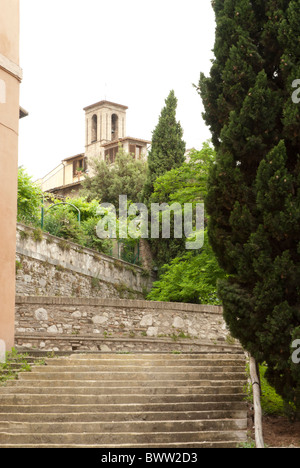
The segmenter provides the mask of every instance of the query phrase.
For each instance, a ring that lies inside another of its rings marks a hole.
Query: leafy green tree
[[[141,194],[146,179],[147,165],[143,160],[135,160],[132,155],[127,153],[120,147],[114,164],[110,165],[98,157],[91,161],[92,172],[93,176],[87,176],[83,183],[83,195],[89,200],[100,200],[104,203],[111,203],[117,208],[119,204],[119,195],[126,195],[128,199],[134,202],[141,202]]]
[[[208,237],[205,230],[204,245],[200,250],[192,251],[186,251],[186,237],[180,241],[176,239],[166,240],[158,239],[156,244],[152,241],[156,248],[156,262],[160,261],[159,266],[160,278],[154,285],[148,299],[162,301],[213,304],[220,304],[216,291],[216,284],[218,279],[222,279],[226,277],[225,273],[219,266],[208,241]],[[189,160],[180,167],[172,170],[157,178],[154,185],[154,192],[150,199],[154,202],[161,202],[166,200],[170,203],[178,203],[182,208],[186,202],[194,206],[203,201],[207,193],[207,180],[209,171],[215,160],[215,152],[207,141],[200,151],[193,150],[190,155]]]
[[[215,152],[209,142],[205,142],[200,152],[194,149],[190,152],[188,159],[179,167],[172,169],[156,179],[154,185],[154,191],[149,200],[153,203],[157,202],[162,203],[166,201],[178,203],[182,204],[187,203],[191,203],[195,204],[204,201],[207,193],[207,181],[209,170],[214,163],[215,159]]]
[[[173,169],[180,166],[184,163],[185,157],[186,144],[183,140],[183,131],[181,125],[176,119],[177,99],[173,90],[172,90],[165,102],[165,107],[162,109],[158,124],[153,132],[151,149],[148,155],[148,167],[147,180],[144,187],[143,196],[144,201],[148,202],[151,195],[153,193],[155,180],[160,176]]]
[[[206,206],[209,216],[209,239],[221,267],[225,270],[229,277],[219,283],[218,293],[223,303],[225,318],[233,336],[261,363],[266,361],[268,368],[266,377],[284,399],[300,409],[300,376],[293,367],[291,360],[291,344],[300,322],[299,286],[300,282],[300,134],[299,130],[300,116],[299,109],[292,100],[293,82],[300,77],[300,25],[299,21],[300,5],[298,1],[276,0],[260,0],[253,2],[246,0],[214,0],[213,5],[216,17],[215,59],[208,79],[202,73],[199,86],[205,109],[204,118],[211,130],[213,143],[217,151],[216,165],[211,170]]]
[[[193,150],[189,156],[189,160],[184,162],[180,167],[172,169],[156,179],[154,183],[154,190],[150,198],[150,203],[167,203],[170,205],[177,202],[182,208],[182,217],[184,213],[184,203],[190,203],[194,209],[196,204],[203,202],[207,192],[207,180],[209,168],[213,163],[215,158],[215,154],[209,143],[205,142],[201,151]],[[174,213],[171,212],[171,239],[162,239],[162,223],[160,222],[160,239],[150,239],[150,244],[155,264],[158,268],[159,276],[162,272],[162,269],[165,264],[170,264],[172,260],[186,253],[186,238],[178,239],[174,237],[174,221],[175,223]],[[160,221],[162,220],[162,215],[160,215]]]
[[[162,274],[159,281],[155,282],[152,290],[148,296],[148,300],[168,302],[181,302],[203,304],[220,305],[220,301],[217,294],[217,280],[225,278],[225,273],[220,268],[212,250],[208,242],[208,237],[205,232],[205,242],[203,248],[195,253],[190,251],[172,260],[170,264],[164,266]]]
[[[44,230],[52,235],[66,239],[83,246],[89,248],[102,252],[110,255],[112,246],[111,240],[101,239],[97,236],[96,228],[100,218],[98,214],[99,204],[96,200],[89,202],[85,199],[80,197],[78,198],[65,199],[67,204],[61,204],[61,201],[54,199],[51,207],[46,208],[46,212],[44,220]],[[80,211],[81,222],[78,221],[78,212],[76,209],[77,207]]]
[[[17,218],[18,222],[20,222],[36,226],[40,223],[40,213],[43,197],[42,191],[39,186],[32,181],[32,177],[28,175],[26,171],[22,166],[18,170],[18,188],[17,205],[18,209],[17,214]]]

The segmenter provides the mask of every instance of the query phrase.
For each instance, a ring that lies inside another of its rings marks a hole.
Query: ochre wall
[[[5,99],[1,98],[0,107],[0,166],[2,177],[0,188],[0,211],[1,215],[0,232],[0,292],[1,296],[0,307],[0,339],[5,341],[7,351],[14,345],[14,320],[15,298],[15,266],[17,195],[18,142],[19,108],[19,86],[20,82],[19,63],[19,0],[0,0],[0,80],[5,83]]]

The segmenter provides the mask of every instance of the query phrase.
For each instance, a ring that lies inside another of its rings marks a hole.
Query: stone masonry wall
[[[205,342],[212,344],[228,342],[229,333],[222,316],[222,308],[214,306],[156,302],[137,300],[94,299],[53,297],[18,297],[16,299],[16,345],[30,349],[35,348],[50,351],[67,351],[75,349],[109,351],[114,340],[120,344],[121,340],[136,342],[146,340],[158,341],[173,340],[174,348],[178,346],[175,342],[184,341],[186,345]]]
[[[16,276],[16,294],[26,296],[56,296],[79,297],[124,298],[141,299],[151,288],[154,277],[148,272],[142,268],[80,246],[71,242],[50,235],[18,223],[17,231]]]

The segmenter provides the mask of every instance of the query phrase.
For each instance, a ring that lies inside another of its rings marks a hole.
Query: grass
[[[292,404],[286,403],[281,396],[277,394],[275,389],[269,384],[265,376],[267,369],[267,364],[259,365],[261,385],[261,404],[263,415],[266,416],[285,417],[294,420],[296,415],[295,410]],[[245,396],[245,400],[252,403],[253,401],[252,387],[251,384],[247,384],[244,389]],[[248,376],[249,374],[249,366],[247,366]]]
[[[23,354],[19,353],[13,348],[11,352],[6,353],[6,359],[5,363],[0,363],[0,384],[5,384],[6,381],[10,380],[14,380],[18,379],[18,374],[22,372],[31,372],[31,364],[28,362],[29,358],[28,354]],[[36,361],[34,365],[45,365],[45,362],[42,358],[40,361]]]
[[[261,383],[262,391],[261,402],[263,413],[267,415],[278,416],[287,416],[287,407],[285,403],[281,397],[277,394],[274,388],[269,385],[265,377],[265,374],[267,370],[267,365],[260,365],[260,369]]]

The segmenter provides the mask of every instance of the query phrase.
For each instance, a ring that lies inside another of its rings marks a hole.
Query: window
[[[86,162],[85,158],[83,158],[81,159],[75,160],[73,163],[73,177],[75,177],[78,175],[77,172],[85,172],[86,168]]]
[[[98,120],[97,115],[93,115],[92,120],[92,143],[96,142],[97,140],[97,134]]]
[[[105,151],[105,159],[108,164],[113,164],[115,162],[116,156],[119,150],[119,148],[118,147],[114,147]]]
[[[137,144],[136,149],[136,159],[140,159],[138,160],[142,159],[142,146],[138,146]]]
[[[136,156],[136,145],[132,144],[130,144],[129,147],[129,153],[133,156],[134,160]]]
[[[112,130],[111,139],[112,141],[117,140],[118,140],[118,120],[119,120],[117,115],[113,113],[111,121],[111,126]]]

